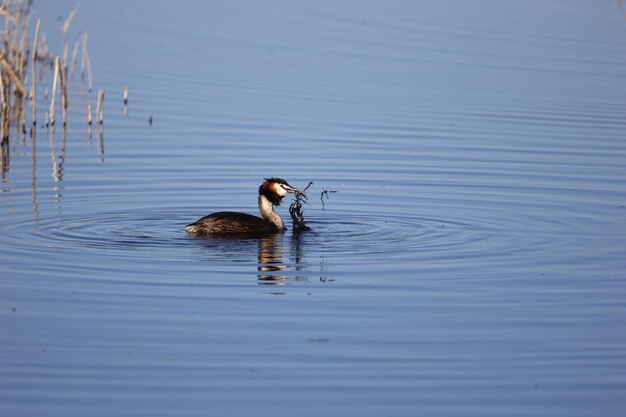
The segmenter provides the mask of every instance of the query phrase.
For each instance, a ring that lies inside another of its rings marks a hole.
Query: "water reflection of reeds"
[[[36,156],[37,138],[37,134],[36,129],[33,129],[31,137],[32,141],[32,166],[31,177],[32,179],[31,184],[32,194],[33,214],[34,222],[37,223],[39,222],[39,208],[37,198],[38,193],[37,191]]]

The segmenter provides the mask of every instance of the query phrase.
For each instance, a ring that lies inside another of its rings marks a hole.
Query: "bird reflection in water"
[[[238,263],[251,261],[256,248],[256,273],[259,285],[271,285],[280,286],[287,285],[292,281],[298,281],[307,280],[297,273],[307,269],[307,264],[302,262],[303,256],[301,252],[300,236],[294,235],[292,239],[280,232],[253,238],[226,237],[222,236],[218,237],[205,236],[193,238],[202,242],[203,246],[210,254],[210,260],[229,261]],[[294,270],[297,275],[292,274]]]
[[[285,285],[289,280],[296,281],[308,281],[307,277],[308,263],[303,261],[304,257],[302,251],[302,234],[294,232],[290,240],[283,240],[284,236],[280,234],[276,234],[268,237],[258,239],[258,279],[260,285]],[[288,249],[289,253],[287,254],[283,246],[286,241],[288,244]],[[296,271],[296,275],[289,275],[288,270]],[[285,257],[288,257],[289,263],[284,262]],[[302,276],[299,272],[303,272]]]
[[[284,285],[287,278],[283,273],[287,267],[283,260],[283,246],[282,237],[279,233],[258,239],[258,279],[260,285]]]

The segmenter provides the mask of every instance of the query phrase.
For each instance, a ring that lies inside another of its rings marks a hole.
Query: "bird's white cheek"
[[[280,195],[281,197],[286,195],[287,193],[287,192],[284,188],[279,185],[277,185],[276,187],[275,185],[275,190],[276,194]]]

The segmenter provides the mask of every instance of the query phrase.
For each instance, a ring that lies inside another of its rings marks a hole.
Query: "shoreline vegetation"
[[[66,138],[68,103],[68,87],[79,71],[88,138],[91,143],[94,118],[98,128],[99,149],[102,149],[104,116],[104,89],[99,89],[97,97],[97,111],[93,116],[93,82],[87,32],[80,33],[74,45],[70,56],[69,29],[80,5],[76,6],[68,15],[61,27],[64,48],[60,54],[55,54],[50,51],[46,34],[41,29],[42,19],[37,17],[33,31],[31,22],[35,19],[32,14],[32,0],[3,0],[0,6],[0,20],[4,20],[4,27],[2,31],[2,49],[0,53],[0,169],[3,179],[10,167],[10,142],[21,138],[24,145],[28,134],[32,140],[35,149],[37,122],[44,120],[40,127],[45,128],[52,146],[55,126],[62,123],[63,129],[63,149]],[[63,156],[61,156],[60,167],[55,167],[55,172],[61,173]],[[38,109],[38,98],[44,104],[43,109]]]

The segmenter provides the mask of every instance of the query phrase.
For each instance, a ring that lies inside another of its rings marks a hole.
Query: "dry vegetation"
[[[49,86],[51,77],[52,83],[49,107],[46,102],[43,126],[52,131],[57,121],[57,104],[60,108],[63,126],[67,126],[68,96],[68,86],[70,79],[74,77],[80,61],[81,78],[88,123],[91,127],[92,113],[91,97],[92,87],[91,64],[87,47],[87,33],[83,33],[74,45],[73,52],[69,61],[68,31],[79,7],[70,12],[61,29],[63,37],[63,52],[59,55],[52,54],[49,50],[46,34],[41,31],[41,19],[36,20],[31,43],[29,23],[33,20],[31,13],[32,0],[3,0],[0,6],[0,19],[4,21],[2,49],[0,53],[0,113],[1,117],[0,134],[0,151],[1,155],[0,168],[3,174],[7,171],[9,164],[10,137],[21,134],[26,135],[27,118],[30,117],[31,135],[37,126],[38,114],[37,104],[38,82]],[[99,125],[103,124],[104,90],[99,90],[98,111],[96,115]],[[44,99],[48,100],[48,88],[44,88]],[[28,104],[32,111],[28,112]]]

